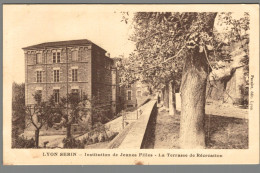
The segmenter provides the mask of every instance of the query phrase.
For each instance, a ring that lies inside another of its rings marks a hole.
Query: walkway
[[[205,123],[206,137],[206,148],[223,149],[244,149],[248,148],[248,122],[247,120],[248,110],[232,107],[234,108],[224,108],[224,106],[206,106],[206,113],[212,113],[206,115]],[[179,112],[174,116],[170,116],[167,111],[163,108],[159,108],[156,123],[155,130],[155,134],[154,149],[167,149],[178,148],[180,112]]]

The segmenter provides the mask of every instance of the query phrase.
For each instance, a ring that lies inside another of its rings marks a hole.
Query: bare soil
[[[248,149],[248,119],[240,117],[247,117],[247,115],[242,115],[248,112],[239,108],[235,108],[223,110],[224,109],[222,106],[221,110],[217,110],[217,115],[211,114],[207,114],[205,119],[206,141],[206,148],[211,149]],[[155,134],[154,149],[169,149],[178,148],[180,113],[179,111],[175,116],[169,116],[169,113],[163,108],[159,108],[158,113],[155,129]],[[220,112],[225,112],[225,115],[219,115]],[[210,112],[214,112],[212,106]]]

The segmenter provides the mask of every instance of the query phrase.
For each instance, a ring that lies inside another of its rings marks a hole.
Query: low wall
[[[181,109],[181,98],[180,93],[176,93],[175,95],[176,101],[176,110],[180,111]]]
[[[108,148],[131,149],[139,149],[146,145],[144,142],[146,137],[149,137],[149,130],[147,130],[149,125],[149,122],[151,122],[152,115],[153,110],[158,108],[157,107],[156,100],[152,100],[138,109],[142,109],[142,114],[141,114],[139,119],[136,121],[130,124],[121,132],[118,135],[114,140],[112,140]]]

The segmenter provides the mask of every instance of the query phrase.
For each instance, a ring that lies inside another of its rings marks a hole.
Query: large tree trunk
[[[171,81],[169,83],[169,115],[175,115],[176,111],[176,105],[175,90],[174,83],[175,82]]]
[[[169,86],[170,85],[166,84],[164,92],[164,106],[167,108],[169,108]]]
[[[200,52],[198,47],[188,50],[185,60],[185,64],[183,70],[182,78],[181,95],[181,108],[180,131],[180,148],[205,148],[205,135],[204,126],[205,110],[206,90],[207,78],[210,70],[206,56],[204,51]],[[212,32],[215,18],[217,13],[210,13],[203,20],[206,24],[208,33]]]
[[[35,147],[38,148],[39,146],[39,135],[40,129],[36,128],[35,133]]]
[[[66,129],[67,133],[67,138],[71,138],[72,134],[71,136],[71,124],[68,124],[66,128],[68,129]]]
[[[180,131],[180,148],[204,148],[205,146],[204,118],[205,114],[205,105],[206,91],[207,77],[209,72],[207,63],[203,59],[205,58],[204,53],[198,53],[186,58],[185,66],[182,79],[183,80],[181,90],[181,108]]]
[[[162,94],[161,101],[162,107],[164,105],[165,95],[165,88],[162,89]]]

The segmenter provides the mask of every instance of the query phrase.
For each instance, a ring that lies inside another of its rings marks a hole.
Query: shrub
[[[22,137],[18,137],[14,140],[13,145],[12,147],[15,148],[34,148],[35,146],[35,140],[33,138],[29,139],[28,139],[23,136]]]
[[[84,148],[84,143],[79,140],[77,140],[73,138],[64,138],[63,141],[64,146],[62,147],[67,148]]]

